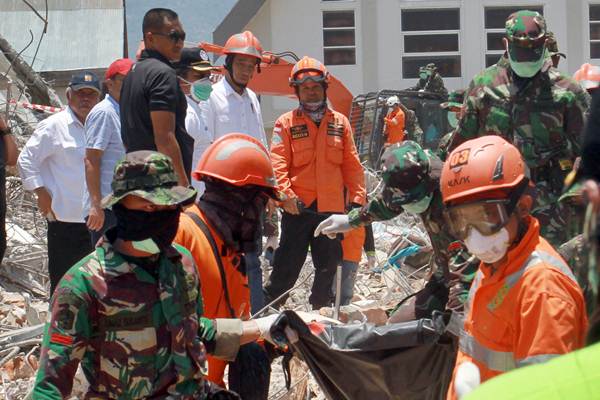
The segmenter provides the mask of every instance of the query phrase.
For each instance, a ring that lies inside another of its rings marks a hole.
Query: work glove
[[[344,214],[336,214],[330,216],[319,224],[314,233],[314,237],[318,237],[320,234],[327,235],[331,239],[335,239],[337,234],[346,232],[352,229],[349,222],[349,217]]]
[[[370,271],[374,269],[377,266],[378,262],[375,252],[367,252],[367,266]]]
[[[280,314],[273,314],[263,317],[254,319],[259,329],[261,338],[276,346],[281,346],[281,343],[276,342],[271,335],[271,328],[278,318]],[[319,314],[300,311],[296,311],[296,314],[307,324],[314,322],[328,323],[335,324],[341,324],[338,320],[326,317]],[[293,343],[297,341],[298,339],[296,332],[288,326],[284,331],[289,342]]]

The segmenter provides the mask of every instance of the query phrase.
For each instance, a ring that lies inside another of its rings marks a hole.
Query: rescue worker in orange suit
[[[331,304],[331,287],[334,275],[342,255],[340,241],[323,236],[314,237],[313,233],[318,224],[333,213],[345,212],[344,188],[347,188],[349,203],[356,207],[364,204],[366,195],[364,173],[358,157],[349,121],[345,116],[329,108],[327,104],[326,91],[330,76],[326,68],[320,61],[304,56],[293,68],[290,75],[290,83],[299,99],[299,107],[280,116],[275,123],[271,146],[271,157],[279,188],[285,198],[281,204],[283,211],[280,244],[274,255],[273,269],[265,288],[266,302],[273,301],[293,286],[297,279],[310,247],[315,270],[315,275],[309,302],[316,309]]]
[[[384,117],[385,129],[385,136],[386,138],[385,145],[388,146],[395,143],[399,143],[403,141],[405,137],[405,113],[400,106],[400,99],[396,96],[391,96],[387,101],[387,106],[392,110]]]
[[[182,213],[177,234],[174,241],[189,249],[198,267],[204,304],[204,316],[208,318],[233,318],[250,319],[250,295],[247,278],[241,260],[246,251],[251,251],[260,233],[260,218],[269,198],[279,200],[276,182],[268,152],[258,139],[241,133],[231,133],[216,140],[204,153],[192,175],[193,179],[205,182],[206,190],[195,204]],[[270,363],[263,349],[253,351],[253,371],[244,371],[241,379],[246,380],[246,384],[232,382],[232,369],[235,364],[230,364],[229,384],[231,389],[239,393],[244,399],[265,398],[268,392],[268,372]],[[208,379],[224,388],[223,375],[227,362],[208,356]],[[240,347],[240,354],[246,348],[259,347],[256,342]],[[267,370],[266,375],[254,370],[261,366]],[[255,386],[250,394],[245,392],[249,386]],[[267,382],[257,382],[262,376]]]
[[[457,399],[455,389],[463,383],[456,377],[464,374],[461,369],[471,369],[473,363],[479,370],[482,382],[515,368],[539,363],[580,348],[584,345],[587,326],[586,311],[582,292],[568,265],[539,233],[540,227],[538,220],[530,215],[534,191],[529,179],[526,164],[517,148],[499,136],[484,136],[463,143],[450,153],[443,167],[440,182],[443,201],[446,207],[446,220],[454,236],[465,244],[469,252],[481,260],[465,305],[464,324],[460,337],[457,359],[447,399]]]

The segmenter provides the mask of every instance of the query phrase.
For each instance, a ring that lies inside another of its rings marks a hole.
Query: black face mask
[[[170,246],[177,232],[181,210],[179,207],[173,210],[166,210],[149,212],[137,210],[128,209],[117,203],[113,208],[117,220],[116,231],[116,237],[126,241],[141,241],[147,239],[152,239],[161,250]]]
[[[218,227],[225,241],[235,249],[244,252],[251,252],[256,250],[256,242],[260,233],[261,215],[265,208],[268,198],[262,189],[256,188],[241,188],[213,182],[206,182],[206,189],[199,202],[199,206],[206,212],[209,219],[214,219],[213,224]]]

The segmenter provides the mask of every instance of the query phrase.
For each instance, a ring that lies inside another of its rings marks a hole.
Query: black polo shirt
[[[121,136],[127,153],[142,150],[157,150],[154,139],[154,134],[150,115],[150,111],[167,111],[175,113],[175,135],[180,148],[184,167],[189,180],[191,175],[194,140],[187,132],[185,126],[185,121],[187,106],[185,95],[179,86],[176,74],[169,60],[156,51],[152,50],[144,50],[139,61],[135,64],[124,80],[121,91],[120,104]]]

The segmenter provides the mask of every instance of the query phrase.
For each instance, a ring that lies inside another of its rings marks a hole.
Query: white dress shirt
[[[21,176],[24,189],[31,191],[44,186],[52,197],[52,209],[58,221],[76,223],[83,223],[82,203],[85,186],[85,169],[84,165],[85,147],[84,125],[79,121],[68,106],[66,109],[41,121],[21,152],[18,159],[18,168]]]
[[[195,170],[202,155],[207,148],[212,144],[213,140],[212,136],[208,130],[204,117],[206,110],[206,100],[200,103],[204,106],[203,108],[189,96],[185,96],[188,104],[185,121],[186,129],[188,133],[194,140],[194,146],[192,162],[192,172]],[[205,184],[192,178],[191,184],[198,192],[198,198],[205,191]]]
[[[256,95],[252,90],[245,88],[241,96],[232,88],[224,77],[220,81],[213,85],[213,90],[207,103],[206,122],[209,131],[215,140],[229,133],[235,132],[244,133],[254,137],[263,143],[268,150],[267,141],[259,103]]]

